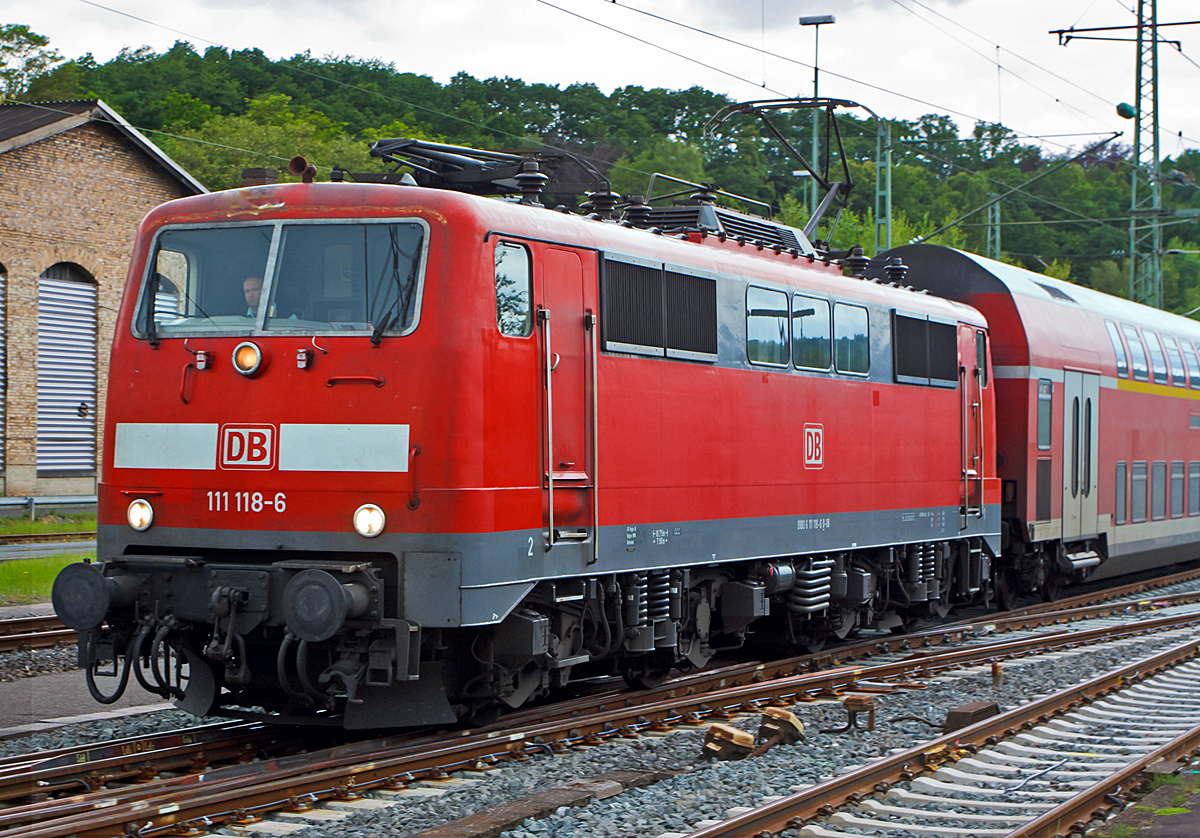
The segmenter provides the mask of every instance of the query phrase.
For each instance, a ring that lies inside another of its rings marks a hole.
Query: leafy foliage
[[[539,143],[589,157],[622,195],[644,194],[650,173],[658,171],[770,204],[789,223],[803,227],[809,215],[799,163],[750,116],[738,115],[706,134],[709,119],[731,101],[702,87],[674,90],[628,86],[606,95],[592,84],[544,85],[511,78],[477,79],[462,72],[444,84],[376,60],[303,54],[274,62],[258,50],[196,49],[182,41],[160,54],[147,49],[128,50],[102,65],[89,56],[62,62],[42,38],[19,26],[0,27],[4,91],[28,100],[102,97],[136,126],[152,132],[173,157],[213,189],[236,186],[243,166],[276,165],[299,153],[325,168],[337,163],[353,171],[379,171],[381,163],[367,156],[366,143],[379,138],[407,136],[491,149],[531,148]],[[839,114],[845,161],[824,138],[816,167],[827,179],[855,184],[835,228],[831,211],[814,235],[841,249],[858,244],[875,253],[878,128],[891,132],[892,246],[932,235],[931,241],[982,253],[987,250],[988,203],[999,201],[1002,259],[1111,293],[1128,293],[1130,151],[1111,142],[1071,161],[1072,151],[1053,157],[1046,148],[1025,144],[1002,124],[980,122],[965,133],[948,116],[930,113],[912,121],[877,122]],[[1163,164],[1163,201],[1171,209],[1200,209],[1200,150],[1187,150]],[[1164,257],[1165,307],[1183,312],[1200,305],[1200,255],[1183,253]],[[801,110],[771,114],[771,122],[802,154],[809,155],[813,112]],[[1200,250],[1195,218],[1180,218],[1168,229],[1171,250]]]
[[[25,92],[34,78],[45,74],[56,64],[63,60],[56,51],[48,49],[49,39],[31,31],[28,26],[16,24],[0,24],[0,102],[17,97]]]

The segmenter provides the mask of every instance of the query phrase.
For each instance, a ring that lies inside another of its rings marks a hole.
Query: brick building
[[[206,191],[204,187],[100,100],[0,105],[0,431],[0,493],[7,495],[87,495],[95,493],[109,356],[113,330],[137,226],[146,212],[165,201]]]

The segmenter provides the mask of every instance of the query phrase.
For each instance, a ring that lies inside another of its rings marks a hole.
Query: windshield
[[[148,334],[148,313],[153,310],[153,333],[160,337],[206,333],[248,333],[259,330],[315,333],[353,331],[380,334],[404,333],[414,327],[424,240],[424,226],[408,221],[393,223],[286,224],[167,230],[160,234],[138,314],[138,332]]]

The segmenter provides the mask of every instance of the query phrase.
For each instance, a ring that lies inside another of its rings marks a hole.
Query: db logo
[[[819,469],[823,467],[823,426],[819,424],[805,424],[804,431],[805,467],[811,469]]]
[[[223,469],[270,469],[274,466],[277,435],[275,427],[270,425],[231,425],[222,425],[220,437],[220,464]]]

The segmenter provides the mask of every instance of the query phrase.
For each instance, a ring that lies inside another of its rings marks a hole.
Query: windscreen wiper
[[[398,318],[398,315],[389,310],[384,315],[374,327],[370,340],[373,346],[379,347],[381,341],[383,332],[387,330]]]

